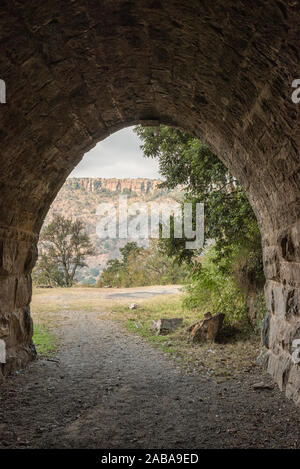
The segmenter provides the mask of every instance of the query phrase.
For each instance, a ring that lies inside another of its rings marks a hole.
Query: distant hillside
[[[61,214],[72,219],[79,218],[85,223],[86,229],[95,247],[96,255],[92,256],[87,259],[88,268],[81,269],[77,277],[78,281],[84,281],[91,284],[95,283],[100,271],[104,268],[108,260],[120,256],[119,248],[131,240],[110,239],[100,240],[96,234],[96,226],[102,217],[96,215],[96,210],[99,204],[105,202],[113,202],[117,204],[119,195],[123,194],[128,196],[128,204],[139,201],[149,204],[153,201],[161,203],[180,199],[180,191],[170,191],[166,189],[162,189],[158,187],[161,181],[142,178],[131,179],[101,178],[69,178],[67,180],[52,204],[44,224],[48,224],[55,214]]]

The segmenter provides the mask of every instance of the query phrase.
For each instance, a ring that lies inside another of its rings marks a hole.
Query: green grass
[[[56,351],[58,346],[58,342],[56,338],[50,331],[46,325],[35,323],[34,330],[33,341],[35,345],[38,354],[44,356],[52,356]]]
[[[179,345],[183,331],[187,326],[197,321],[202,317],[201,313],[193,311],[183,308],[181,298],[177,298],[171,296],[166,299],[155,298],[150,302],[146,302],[139,305],[137,309],[133,310],[129,310],[127,305],[122,305],[114,307],[113,312],[114,319],[120,321],[129,330],[140,335],[155,345],[157,345],[169,354],[174,354],[175,350],[175,345]],[[184,327],[169,335],[157,335],[151,328],[153,321],[163,318],[168,318],[183,317]],[[169,338],[177,338],[173,344]]]

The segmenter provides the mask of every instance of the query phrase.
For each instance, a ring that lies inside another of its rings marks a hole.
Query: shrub
[[[200,309],[204,312],[209,311],[213,314],[218,313],[225,313],[225,322],[232,324],[243,321],[247,322],[247,296],[240,290],[231,276],[222,272],[218,265],[212,261],[214,253],[214,249],[210,248],[204,257],[202,263],[195,268],[191,277],[193,282],[186,288],[186,295],[184,299],[184,306],[194,309]]]

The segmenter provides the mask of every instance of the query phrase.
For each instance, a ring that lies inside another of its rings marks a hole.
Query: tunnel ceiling
[[[300,17],[298,2],[262,1],[214,1],[106,0],[44,1],[2,1],[0,10],[1,76],[7,87],[7,105],[0,104],[2,152],[2,160],[0,177],[2,226],[21,229],[25,232],[37,232],[52,200],[68,175],[84,154],[100,140],[120,128],[137,123],[158,123],[173,124],[193,133],[214,150],[244,186],[262,225],[268,229],[297,216],[299,199],[294,190],[299,188],[299,162],[297,148],[299,137],[298,115],[300,108],[291,101],[291,84],[299,69],[299,37],[298,28]],[[287,214],[286,204],[291,208]]]

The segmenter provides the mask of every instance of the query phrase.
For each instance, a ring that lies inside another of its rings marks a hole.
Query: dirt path
[[[168,357],[138,337],[123,330],[119,325],[101,318],[100,313],[64,313],[62,325],[57,329],[63,343],[56,357],[59,363],[40,359],[0,387],[0,448],[32,447],[41,448],[213,448],[243,447],[288,448],[300,447],[299,433],[300,411],[275,388],[271,390],[255,391],[252,386],[255,382],[269,379],[257,369],[221,384],[211,379],[188,375]]]

